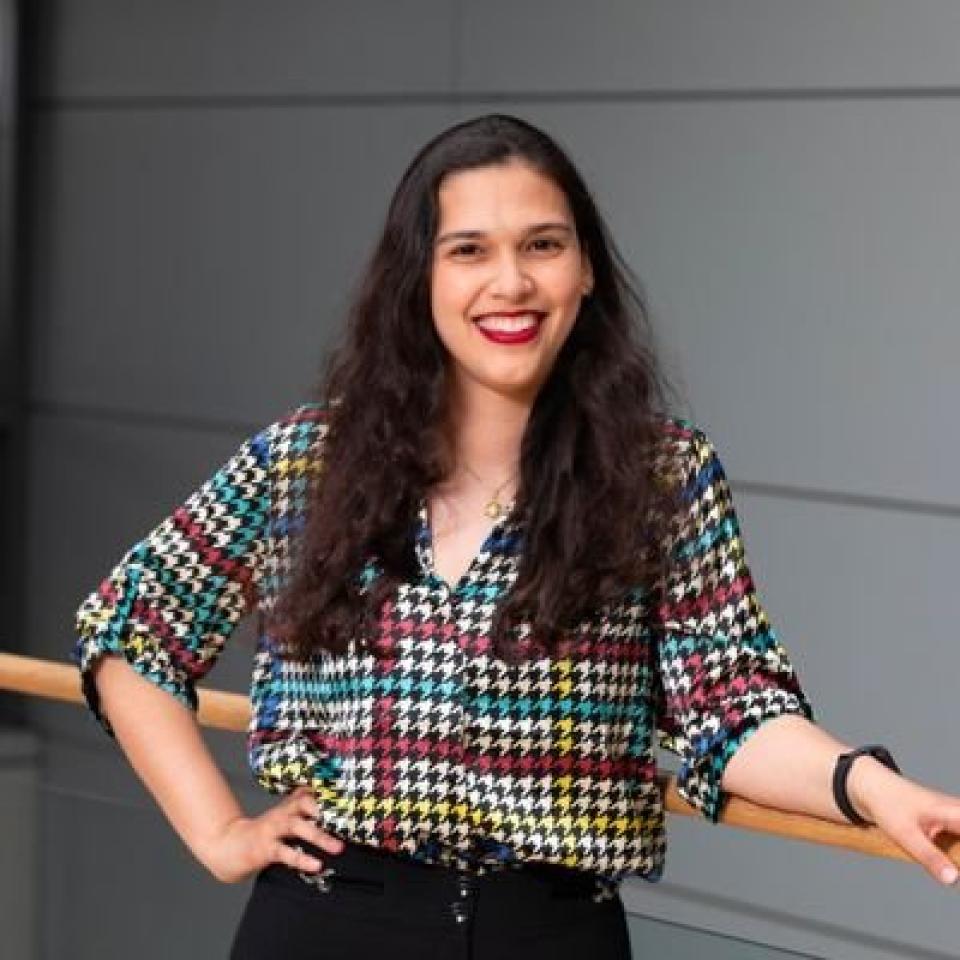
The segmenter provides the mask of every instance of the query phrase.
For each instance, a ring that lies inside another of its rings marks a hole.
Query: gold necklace
[[[498,497],[501,490],[517,476],[515,471],[511,476],[497,487],[490,498],[486,503],[483,510],[484,514],[490,518],[496,520],[506,513],[507,505],[502,504]],[[476,474],[466,463],[462,463],[463,468],[480,483],[484,483],[483,479]]]

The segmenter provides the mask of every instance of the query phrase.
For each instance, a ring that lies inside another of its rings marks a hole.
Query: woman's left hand
[[[948,833],[960,838],[960,798],[933,790],[895,773],[871,757],[860,757],[854,763],[849,775],[848,792],[855,809],[866,819],[873,822],[892,840],[915,859],[941,884],[950,885],[958,881],[958,868],[933,841],[940,833]]]

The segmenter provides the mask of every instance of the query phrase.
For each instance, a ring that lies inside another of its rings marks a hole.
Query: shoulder
[[[660,485],[688,489],[702,481],[705,471],[712,473],[722,469],[715,446],[705,431],[690,419],[674,415],[660,415],[655,422],[655,438],[653,450],[653,473]]]
[[[326,405],[316,402],[304,402],[286,410],[278,417],[262,429],[258,436],[270,447],[272,458],[286,454],[303,453],[321,441],[327,430],[329,415]]]
[[[270,473],[289,478],[293,476],[313,473],[319,469],[322,454],[323,440],[327,430],[328,412],[324,405],[316,402],[304,402],[286,410],[262,428],[246,442],[256,461]]]

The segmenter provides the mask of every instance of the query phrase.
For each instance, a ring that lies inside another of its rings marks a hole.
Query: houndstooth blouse
[[[540,859],[593,873],[599,900],[613,895],[625,875],[660,880],[665,856],[664,810],[656,777],[655,742],[681,756],[677,788],[709,820],[717,821],[724,801],[720,776],[734,752],[766,719],[789,713],[814,714],[756,593],[725,473],[708,437],[688,421],[672,417],[664,422],[663,462],[683,486],[683,513],[671,527],[671,570],[655,591],[632,590],[582,623],[574,646],[560,659],[541,658],[514,665],[494,657],[487,634],[496,605],[515,579],[523,530],[512,512],[496,524],[460,581],[450,586],[435,573],[425,503],[421,503],[414,538],[420,571],[381,608],[377,658],[357,642],[343,656],[324,653],[305,663],[283,659],[268,631],[261,629],[253,660],[248,755],[253,777],[267,792],[284,794],[301,784],[312,785],[320,806],[319,825],[342,837],[419,859],[481,873]],[[195,684],[209,672],[242,615],[268,612],[291,568],[293,542],[304,521],[309,481],[320,465],[326,418],[319,404],[304,404],[249,438],[213,476],[126,553],[76,613],[77,639],[73,652],[88,705],[104,730],[113,737],[89,671],[104,653],[122,654],[139,673],[194,711],[197,707]],[[369,564],[361,582],[369,584],[377,569]]]

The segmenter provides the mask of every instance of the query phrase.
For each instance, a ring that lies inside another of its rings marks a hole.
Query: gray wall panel
[[[0,922],[3,932],[2,944],[4,957],[28,960],[38,956],[39,948],[40,917],[43,901],[38,852],[41,835],[40,785],[42,774],[42,753],[41,738],[33,731],[0,724],[0,848],[3,852],[0,869]]]
[[[578,160],[627,257],[645,283],[668,360],[682,371],[695,419],[722,438],[736,461],[736,475],[744,480],[960,506],[955,478],[960,467],[960,451],[945,439],[955,434],[955,411],[960,408],[960,330],[956,309],[960,291],[955,252],[960,244],[960,180],[953,158],[960,150],[960,115],[951,101],[933,102],[726,103],[517,106],[518,112],[554,132]]]
[[[768,92],[782,90],[917,88],[960,84],[957,38],[960,33],[960,5],[950,0],[804,0],[682,0],[605,0],[586,9],[575,0],[561,2],[492,0],[482,4],[463,4],[461,87],[466,92],[535,92],[555,96],[574,91],[637,91],[732,90]]]
[[[172,957],[199,958],[225,958],[252,883],[223,885],[205,870],[179,841],[156,808],[106,802],[67,790],[49,789],[43,799],[44,822],[49,826],[43,851],[47,894],[42,910],[46,956],[87,960],[135,955],[142,960],[168,960]],[[57,756],[58,766],[64,765],[63,758]]]
[[[80,113],[44,119],[45,168],[42,172],[35,290],[34,395],[43,400],[236,421],[255,421],[262,411],[301,397],[314,379],[328,335],[341,321],[349,289],[371,250],[393,188],[419,145],[453,118],[448,107],[399,107],[391,109],[317,108]]]
[[[36,80],[37,93],[60,100],[126,96],[268,96],[430,92],[449,90],[453,79],[455,47],[453,33],[456,5],[439,0],[406,0],[402,3],[383,3],[376,0],[313,3],[308,0],[238,0],[197,3],[131,3],[120,0],[44,0],[42,18],[49,48]]]
[[[627,917],[633,954],[639,960],[648,957],[675,960],[708,956],[712,960],[804,960],[807,955],[776,950],[768,947],[739,940],[712,935],[704,931],[680,925],[649,919],[633,912]]]

